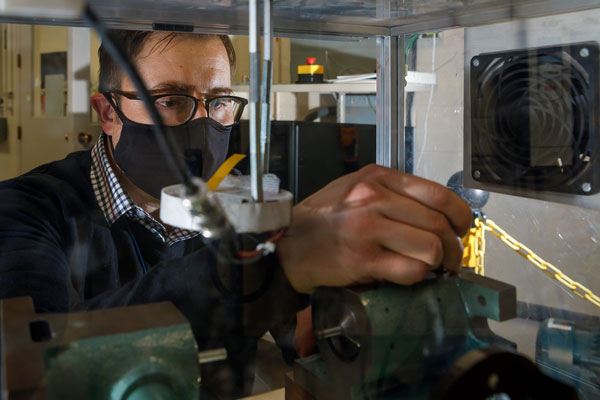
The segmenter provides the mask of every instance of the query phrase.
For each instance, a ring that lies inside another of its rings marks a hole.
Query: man
[[[457,272],[462,255],[460,240],[470,225],[471,213],[467,205],[441,185],[375,165],[338,179],[294,208],[292,224],[277,245],[276,254],[244,269],[250,275],[268,264],[273,278],[268,290],[244,311],[247,322],[244,338],[228,336],[231,315],[241,306],[225,299],[214,283],[215,255],[204,246],[198,234],[163,225],[158,218],[160,188],[179,178],[166,165],[147,124],[152,124],[131,82],[101,48],[100,95],[92,97],[92,105],[100,117],[104,133],[91,151],[74,153],[63,160],[44,165],[20,177],[0,183],[0,297],[32,295],[37,311],[61,312],[130,305],[165,300],[171,301],[189,318],[200,348],[228,347],[245,340],[242,357],[252,357],[256,339],[305,305],[305,299],[295,293],[309,293],[320,285],[339,286],[385,280],[408,285],[423,279],[428,270],[440,265]],[[221,36],[117,31],[114,37],[127,48],[171,133],[182,148],[180,155],[206,180],[224,159],[231,120],[219,120],[218,109],[224,102],[231,107],[241,107],[239,100],[229,99],[235,57],[229,39]]]

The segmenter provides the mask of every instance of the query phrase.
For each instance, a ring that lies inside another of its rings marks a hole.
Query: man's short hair
[[[102,44],[98,49],[100,69],[98,89],[100,93],[107,92],[116,89],[120,89],[122,74],[122,70],[106,50]],[[160,32],[154,31],[111,30],[110,34],[115,41],[123,46],[125,51],[131,58],[133,62],[141,51],[145,42],[149,39],[151,35]],[[226,50],[230,65],[232,76],[234,71],[236,60],[235,51],[232,43],[227,35],[197,34],[173,32],[165,35],[154,47],[164,44],[163,49],[167,47],[173,39],[179,36],[188,36],[192,35],[197,38],[207,40],[212,38],[216,38],[220,39]]]

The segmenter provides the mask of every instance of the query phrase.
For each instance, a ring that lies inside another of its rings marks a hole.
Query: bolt
[[[582,184],[582,190],[587,193],[589,193],[590,192],[592,188],[591,184],[592,183],[586,182]]]
[[[472,63],[474,67],[478,67],[480,65],[480,61],[476,58],[475,57],[472,61]]]
[[[343,329],[341,326],[337,326],[332,328],[328,328],[318,331],[314,332],[317,339],[322,340],[342,335],[343,333]]]
[[[479,296],[478,296],[477,300],[480,305],[484,307],[485,307],[487,303],[485,297],[481,295]]]
[[[342,326],[335,326],[337,327],[327,328],[319,331],[315,331],[315,335],[318,340],[322,340],[331,338],[339,336],[343,336],[345,338],[353,344],[358,348],[361,348],[361,343],[357,340],[350,336],[344,333],[344,330]]]
[[[581,48],[579,54],[581,57],[586,58],[588,57],[590,53],[588,48],[584,47],[585,48]]]
[[[479,179],[481,176],[481,172],[479,170],[475,170],[473,173],[473,177],[476,179]]]

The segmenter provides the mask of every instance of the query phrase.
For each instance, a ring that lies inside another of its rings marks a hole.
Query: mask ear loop
[[[111,158],[114,165],[117,168],[123,173],[125,173],[118,164],[114,157],[115,152],[116,152],[112,138],[112,135],[107,135],[109,134],[104,133],[107,137],[107,141],[110,147],[110,158]]]
[[[110,146],[111,151],[111,155],[114,155],[115,151],[115,148],[112,139],[112,135],[107,135],[109,144]]]

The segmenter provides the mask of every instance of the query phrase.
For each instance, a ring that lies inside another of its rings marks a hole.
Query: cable
[[[333,107],[322,107],[310,109],[306,116],[303,119],[303,121],[313,121],[319,118],[321,118],[329,116],[335,116],[337,111],[337,107],[335,106],[331,106]]]
[[[421,147],[415,167],[415,171],[417,171],[419,167],[420,162],[422,158],[426,143],[427,139],[428,121],[428,117],[431,106],[434,88],[434,84],[431,84],[429,92],[428,101],[426,109],[424,118],[423,137],[423,141]],[[434,32],[433,37],[432,48],[432,52],[431,73],[434,74],[435,72],[435,64],[436,42],[436,35]]]
[[[415,34],[410,38],[405,50],[406,58],[408,58],[409,53],[412,46],[414,42],[418,39],[419,35],[420,34]]]
[[[210,273],[211,279],[215,287],[227,301],[233,304],[247,303],[254,301],[264,294],[268,289],[273,281],[275,272],[276,264],[272,262],[268,263],[265,273],[265,278],[259,287],[253,292],[245,295],[238,293],[234,290],[229,290],[223,283],[219,275],[218,266],[222,264],[228,265],[235,265],[239,267],[253,264],[263,258],[262,250],[256,257],[239,259],[232,257],[228,258],[223,256],[216,245],[216,241],[212,240],[206,240],[205,244],[215,257],[217,262],[210,264]],[[284,229],[268,240],[276,241],[284,234]],[[237,242],[234,238],[230,238],[230,242],[235,246]],[[240,251],[234,249],[233,253]]]
[[[417,40],[419,37],[419,35],[413,35],[409,41],[406,51],[406,63],[408,71],[416,71],[417,67],[417,62],[418,44]],[[406,116],[406,125],[412,128],[412,110],[414,101],[415,93],[411,91],[407,93],[407,97]]]
[[[139,258],[142,265],[143,270],[144,274],[147,273],[147,269],[142,255],[136,239],[132,232],[129,229],[129,233],[135,248],[137,252]]]
[[[264,242],[257,245],[255,250],[251,251],[244,251],[240,250],[236,251],[236,256],[241,259],[249,258],[261,255],[266,255],[274,252],[275,248],[275,243],[282,238],[285,232],[285,229],[282,229],[276,234]]]
[[[163,151],[166,156],[166,162],[181,175],[184,184],[188,193],[194,191],[193,186],[190,182],[192,175],[183,162],[178,162],[174,155],[177,153],[177,147],[171,136],[166,134],[161,116],[157,111],[151,98],[139,74],[131,61],[120,45],[113,40],[108,30],[87,4],[83,14],[84,20],[96,31],[107,51],[128,76],[131,80],[151,117],[153,122],[152,128],[159,146]]]

